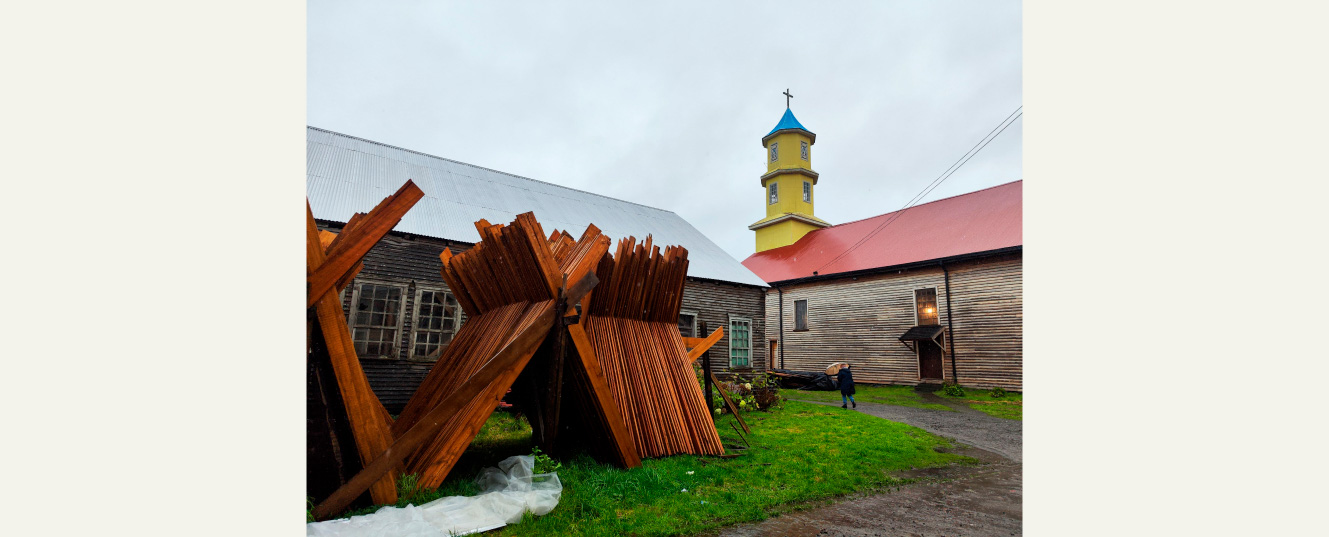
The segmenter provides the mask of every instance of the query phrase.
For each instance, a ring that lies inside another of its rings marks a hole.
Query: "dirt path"
[[[859,403],[857,411],[895,421],[907,423],[965,443],[954,452],[979,459],[982,464],[909,471],[896,475],[920,481],[887,493],[851,496],[832,505],[779,516],[759,523],[732,526],[711,534],[721,537],[772,536],[1017,536],[1022,534],[1022,422],[996,418],[932,394],[922,394],[925,400],[942,404],[957,410],[953,412],[866,403]]]

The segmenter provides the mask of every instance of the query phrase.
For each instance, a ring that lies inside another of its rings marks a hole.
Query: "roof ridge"
[[[889,212],[863,218],[856,220],[833,225],[823,229],[845,226],[856,223],[891,215],[905,210],[935,203],[982,192],[1000,187],[1022,182],[1022,178],[1016,180],[988,187],[943,198]]]
[[[620,199],[549,182],[539,180],[473,164],[426,153],[419,151],[384,143],[313,126],[305,125],[310,129],[386,147],[458,164],[488,171],[516,178],[539,183],[615,201],[634,205],[645,208],[672,214],[677,214],[672,211],[660,208]]]

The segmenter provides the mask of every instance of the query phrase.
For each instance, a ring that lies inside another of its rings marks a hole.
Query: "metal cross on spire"
[[[789,89],[787,88],[785,92],[783,92],[787,99],[787,109],[790,108],[790,100],[793,96],[789,93]]]

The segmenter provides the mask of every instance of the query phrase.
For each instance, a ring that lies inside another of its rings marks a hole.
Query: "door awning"
[[[942,325],[918,325],[907,330],[903,335],[898,338],[901,342],[908,341],[935,341],[938,336],[944,331]]]

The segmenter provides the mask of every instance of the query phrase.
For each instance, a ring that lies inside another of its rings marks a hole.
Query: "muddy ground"
[[[771,536],[875,536],[1017,536],[1022,534],[1022,422],[996,418],[968,408],[961,403],[923,393],[925,401],[943,404],[958,411],[952,412],[865,403],[858,404],[857,411],[919,427],[960,442],[954,452],[976,458],[981,464],[908,471],[896,475],[916,482],[885,493],[850,496],[832,505],[778,516],[759,523],[732,526],[707,535],[722,537]]]

